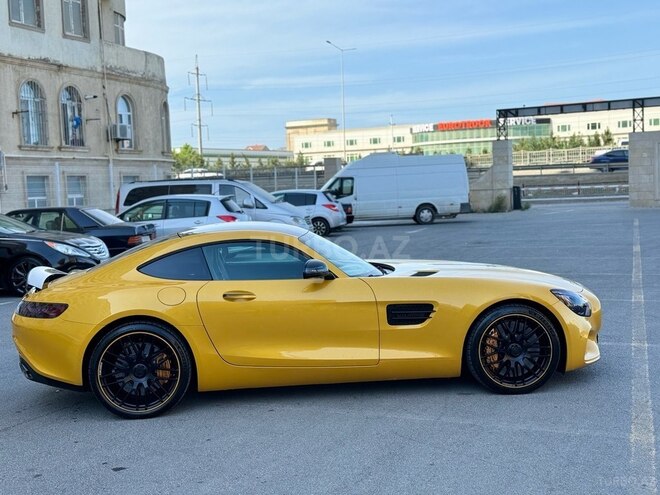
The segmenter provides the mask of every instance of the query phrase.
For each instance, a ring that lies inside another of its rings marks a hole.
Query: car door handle
[[[193,223],[195,224],[202,224],[203,222],[202,220],[198,220]]]
[[[231,291],[223,294],[223,299],[230,301],[250,301],[256,298],[256,294],[246,291]]]

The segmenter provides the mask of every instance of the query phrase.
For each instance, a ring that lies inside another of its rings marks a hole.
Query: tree
[[[588,140],[588,145],[591,147],[597,147],[601,146],[601,139],[600,135],[597,131],[594,135],[589,137]]]
[[[172,155],[174,160],[174,169],[179,172],[191,168],[200,168],[205,166],[204,158],[191,145],[186,143],[177,151],[175,150]]]
[[[603,145],[606,146],[610,146],[614,144],[614,141],[613,136],[609,128],[606,128],[602,136]]]
[[[234,169],[238,168],[238,166],[236,158],[234,153],[231,153],[229,157],[229,160],[228,164],[230,169]]]
[[[575,132],[568,140],[567,142],[567,146],[569,149],[572,148],[576,148],[584,146],[585,144],[581,134],[577,134],[576,136]]]
[[[251,163],[248,157],[244,154],[242,156],[244,160],[244,166],[249,169],[252,167]]]
[[[306,160],[302,153],[303,152],[299,152],[296,158],[296,160],[295,165],[299,167],[305,166],[306,164]]]
[[[224,164],[222,159],[219,157],[218,157],[215,162],[212,169],[218,172],[222,172]]]
[[[257,162],[258,163],[258,167],[260,168],[264,168],[264,166],[263,159],[260,157]]]

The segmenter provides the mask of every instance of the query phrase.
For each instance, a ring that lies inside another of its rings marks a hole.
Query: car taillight
[[[138,236],[132,236],[128,238],[127,243],[130,246],[132,246],[140,244],[144,242],[145,242],[144,236],[136,235]]]
[[[352,205],[348,205],[346,209],[345,210],[346,213],[348,214],[352,214]]]
[[[24,317],[50,319],[58,317],[68,308],[68,304],[60,303],[47,303],[22,301],[16,309],[17,314]]]
[[[237,221],[237,218],[231,215],[216,215],[218,216],[216,217],[225,222],[232,222]]]
[[[339,211],[336,205],[334,204],[323,204],[324,207],[334,212],[338,212]]]

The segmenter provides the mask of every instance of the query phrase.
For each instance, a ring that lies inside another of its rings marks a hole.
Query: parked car
[[[217,196],[210,194],[200,194],[198,195],[176,195],[160,196],[141,201],[119,215],[120,220],[131,222],[153,224],[159,237],[191,228],[212,223],[218,223],[250,220],[250,216],[241,209],[230,196]]]
[[[282,223],[298,226],[304,228],[311,228],[310,218],[303,218],[298,210],[290,204],[280,202],[269,193],[260,187],[248,181],[217,178],[190,178],[188,179],[173,179],[167,180],[134,182],[122,184],[117,194],[116,212],[120,213],[139,201],[157,196],[180,194],[212,194],[222,196],[230,196],[254,221],[264,221]]]
[[[605,171],[612,171],[618,169],[626,169],[629,159],[629,153],[628,149],[615,149],[603,153],[597,154],[593,156],[590,163],[594,165],[600,165],[592,168],[596,168]],[[626,164],[626,167],[614,167],[609,164]]]
[[[155,238],[156,234],[155,227],[151,224],[138,224],[126,222],[111,214],[97,208],[79,207],[45,207],[43,208],[33,208],[9,211],[7,215],[39,228],[50,230],[84,233],[100,238],[107,246],[111,257],[130,248]]]
[[[301,189],[297,190],[283,190],[272,193],[275,197],[296,207],[300,211],[303,216],[310,218],[313,232],[322,236],[327,236],[332,230],[340,228],[347,224],[346,214],[341,204],[339,203],[328,193],[321,191],[309,189]]]
[[[39,268],[30,273],[37,290],[24,298],[12,317],[13,337],[25,377],[33,381],[91,391],[110,412],[126,418],[144,418],[158,415],[177,404],[192,385],[201,391],[258,387],[400,379],[459,377],[465,368],[487,389],[502,394],[529,393],[546,383],[556,371],[575,370],[600,360],[598,336],[601,324],[601,304],[596,296],[579,284],[554,275],[496,265],[443,261],[380,260],[369,263],[326,239],[294,226],[260,222],[234,222],[207,226],[142,245],[75,278]],[[62,393],[58,400],[74,400]]]
[[[16,294],[22,295],[28,290],[27,281],[28,274],[31,269],[38,266],[48,266],[66,272],[76,269],[85,269],[96,265],[110,256],[105,244],[99,239],[88,235],[43,230],[4,215],[0,214],[0,287]]]

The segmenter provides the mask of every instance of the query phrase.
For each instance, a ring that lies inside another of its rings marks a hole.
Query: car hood
[[[428,260],[369,260],[373,263],[384,263],[395,268],[394,272],[387,274],[386,277],[429,277],[456,278],[480,280],[502,281],[539,284],[580,292],[585,288],[580,284],[552,274],[525,269],[493,264],[475,263],[452,261]]]
[[[99,242],[97,238],[84,234],[45,230],[36,230],[26,233],[21,233],[1,234],[0,237],[5,238],[18,239],[52,241],[62,242],[79,245],[81,240]]]

